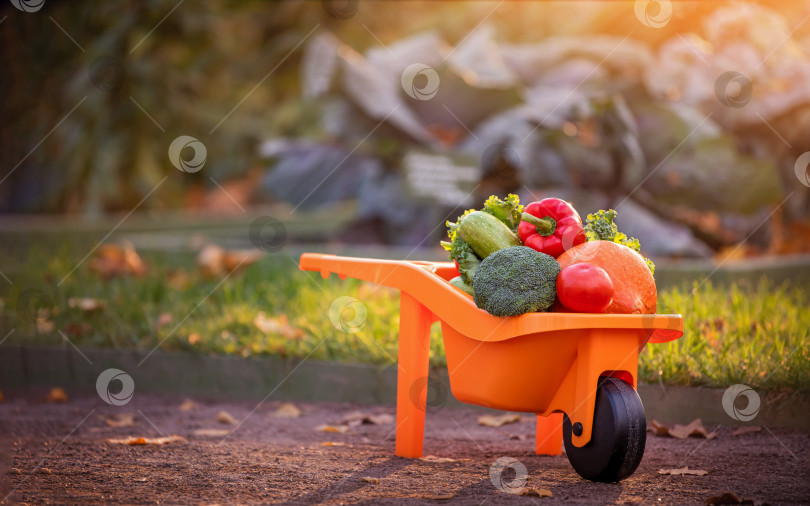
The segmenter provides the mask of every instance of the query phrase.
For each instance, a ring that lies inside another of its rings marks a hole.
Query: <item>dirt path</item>
[[[720,428],[718,438],[679,440],[648,435],[646,454],[636,474],[619,484],[590,483],[577,476],[564,456],[534,456],[534,417],[524,416],[520,422],[495,428],[477,425],[478,411],[445,409],[428,415],[425,454],[453,458],[457,462],[439,463],[393,457],[393,422],[353,426],[347,434],[315,431],[320,424],[339,424],[346,415],[358,409],[369,414],[393,414],[393,408],[329,404],[296,404],[304,411],[299,418],[289,419],[272,416],[280,402],[267,402],[254,411],[254,402],[208,402],[196,399],[197,406],[185,412],[179,408],[184,399],[140,394],[124,407],[106,405],[97,397],[77,397],[64,404],[43,403],[40,399],[6,393],[7,401],[0,404],[0,503],[69,503],[186,504],[290,502],[294,503],[439,504],[554,504],[558,503],[605,504],[703,504],[706,498],[730,491],[745,499],[774,504],[810,504],[810,470],[807,459],[810,443],[807,433],[770,428],[739,436],[731,436],[731,428]],[[503,456],[515,457],[527,467],[529,487],[551,490],[552,498],[520,497],[498,491],[488,476],[493,461]],[[106,443],[105,438],[181,435],[187,440],[160,446],[130,446]],[[685,467],[709,471],[706,476],[662,476],[658,469]],[[134,426],[108,427],[106,417],[125,413],[134,414]],[[197,429],[234,430],[230,437],[193,435]],[[216,421],[220,411],[228,411],[241,425],[227,425]],[[325,441],[341,445],[324,446]]]

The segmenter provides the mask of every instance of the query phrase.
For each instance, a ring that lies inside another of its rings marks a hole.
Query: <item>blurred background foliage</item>
[[[0,64],[4,70],[0,132],[0,213],[58,213],[86,217],[133,210],[219,209],[212,198],[222,184],[243,207],[284,201],[293,211],[322,208],[347,200],[356,202],[356,223],[342,240],[417,246],[444,233],[437,225],[492,193],[518,192],[525,201],[552,194],[571,200],[582,213],[609,206],[619,209],[623,226],[655,256],[707,257],[747,240],[751,254],[810,251],[810,196],[793,171],[796,158],[810,148],[810,6],[801,1],[780,3],[778,11],[764,2],[677,2],[665,27],[647,27],[634,15],[634,2],[344,2],[176,1],[48,2],[37,12],[24,14],[6,2],[0,9]],[[464,198],[417,198],[409,186],[403,160],[416,151],[445,156],[468,154],[480,171],[477,184]],[[205,144],[208,158],[203,171],[188,175],[175,170],[167,156],[168,145],[179,135],[193,135]],[[400,82],[403,70],[411,63],[430,65],[442,80],[435,98],[421,102],[408,96]],[[725,72],[738,72],[743,78],[723,78]]]

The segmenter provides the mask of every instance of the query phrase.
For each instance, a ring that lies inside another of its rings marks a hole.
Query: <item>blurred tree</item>
[[[8,18],[0,26],[0,62],[8,71],[0,86],[3,95],[0,139],[3,161],[0,171],[0,212],[69,211],[88,213],[132,209],[167,175],[166,187],[149,200],[145,207],[175,207],[183,204],[183,188],[245,173],[250,168],[258,140],[268,135],[306,135],[314,123],[305,124],[306,106],[299,97],[298,66],[300,44],[325,15],[318,3],[276,2],[270,9],[265,2],[188,2],[172,12],[176,2],[122,0],[118,2],[90,3],[47,2],[39,13],[22,13],[5,3],[0,16]],[[178,135],[193,135],[205,144],[208,154],[204,172],[181,174],[168,161],[168,146]]]

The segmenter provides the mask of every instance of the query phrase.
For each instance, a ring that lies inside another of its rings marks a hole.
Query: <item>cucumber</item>
[[[471,286],[464,282],[461,276],[456,276],[449,281],[450,284],[459,289],[470,295],[474,295],[473,289]]]
[[[493,215],[482,211],[475,211],[465,216],[459,224],[458,230],[462,238],[482,260],[494,252],[509,247],[523,245],[520,240],[506,225]]]

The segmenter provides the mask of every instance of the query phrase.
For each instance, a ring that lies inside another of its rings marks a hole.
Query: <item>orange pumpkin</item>
[[[557,258],[562,269],[570,265],[581,263],[589,263],[605,270],[613,283],[615,289],[613,300],[604,313],[639,314],[652,314],[656,313],[657,293],[654,278],[642,256],[628,247],[609,241],[590,241],[570,248]]]

